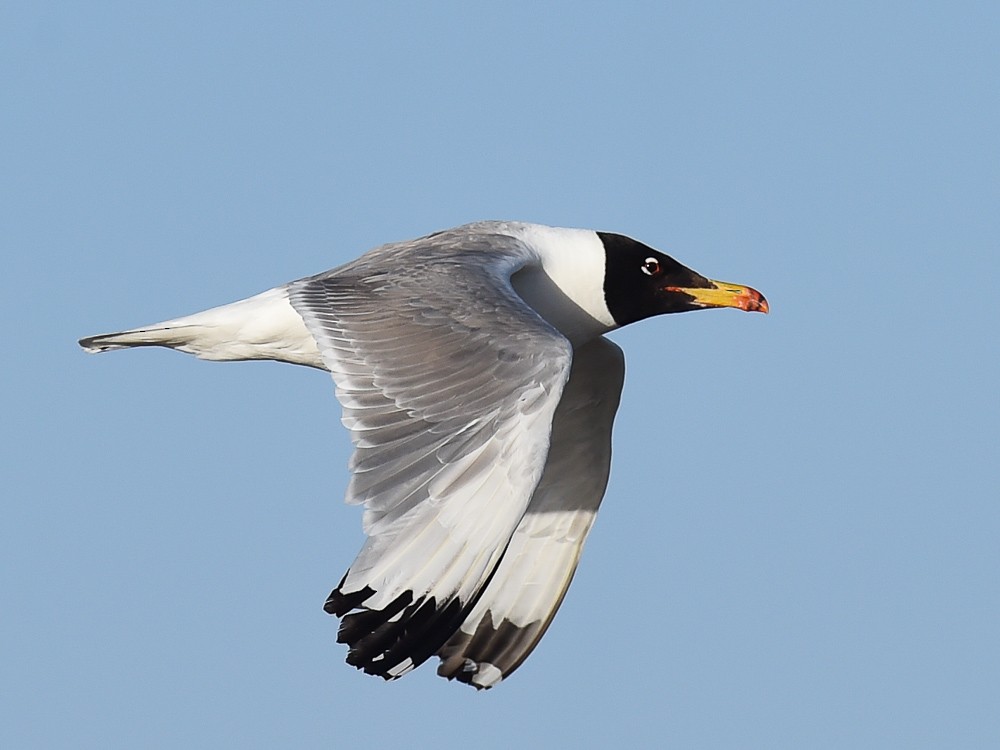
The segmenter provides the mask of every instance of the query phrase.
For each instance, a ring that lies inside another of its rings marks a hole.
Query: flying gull
[[[612,425],[623,383],[625,357],[604,333],[654,315],[722,307],[767,313],[765,297],[749,287],[707,279],[664,254],[621,234],[510,222],[479,222],[374,249],[342,266],[227,305],[142,328],[81,339],[87,352],[160,345],[210,360],[276,360],[330,371],[354,445],[346,502],[364,506],[365,544],[326,602],[325,611],[342,618],[337,640],[348,645],[347,663],[386,680],[399,678],[436,654],[439,674],[481,688],[491,688],[516,669],[539,642],[564,597],[606,488],[610,465]]]

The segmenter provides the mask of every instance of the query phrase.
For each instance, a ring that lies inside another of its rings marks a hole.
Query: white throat
[[[518,294],[541,315],[575,344],[584,342],[618,327],[606,304],[604,289],[606,254],[604,246],[597,234],[590,230],[558,228],[531,224],[511,225],[511,233],[524,241],[538,253],[541,267],[529,267],[514,275],[511,282]]]

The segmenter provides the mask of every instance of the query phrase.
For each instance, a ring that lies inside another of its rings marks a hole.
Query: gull
[[[603,334],[652,316],[711,308],[768,312],[768,301],[751,287],[710,280],[651,247],[621,234],[488,220],[378,247],[339,267],[236,302],[150,326],[83,338],[79,344],[89,352],[148,346],[168,347],[208,360],[275,360],[329,371],[354,445],[346,501],[363,507],[363,547],[324,605],[327,612],[341,618],[337,641],[348,645],[348,664],[392,681],[437,655],[440,675],[482,689],[494,686],[520,666],[544,635],[567,591],[609,480],[612,426],[624,382],[624,354]]]

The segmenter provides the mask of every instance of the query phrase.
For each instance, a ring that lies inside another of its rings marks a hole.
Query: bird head
[[[746,311],[768,313],[768,303],[761,293],[747,286],[709,279],[688,268],[669,256],[623,235],[599,232],[599,236],[605,247],[607,261],[604,284],[605,297],[608,308],[617,323],[622,326],[657,315],[705,309],[730,307]]]

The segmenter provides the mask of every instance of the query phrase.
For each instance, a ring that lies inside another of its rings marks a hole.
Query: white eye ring
[[[647,257],[642,266],[642,272],[649,276],[653,276],[660,271],[660,265],[658,259],[651,257]]]

